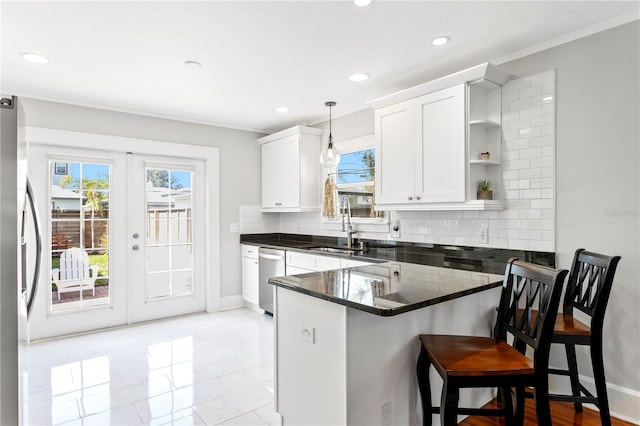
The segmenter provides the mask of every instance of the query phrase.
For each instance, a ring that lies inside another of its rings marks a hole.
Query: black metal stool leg
[[[596,390],[596,393],[598,401],[598,407],[600,412],[601,424],[604,426],[610,426],[611,423],[607,391],[602,352],[602,343],[592,341],[591,352],[592,365]]]
[[[442,426],[453,426],[457,425],[457,411],[459,400],[459,388],[448,381],[447,378],[444,378],[442,395],[441,395],[440,418]]]
[[[417,378],[423,412],[423,426],[432,426],[432,411],[431,392],[429,376],[429,372],[431,364],[429,359],[426,355],[424,348],[422,348],[417,362]]]
[[[550,410],[548,387],[548,382],[544,383],[539,383],[539,385],[535,387],[534,391],[534,395],[536,408],[537,420],[539,425],[552,425],[552,420]]]
[[[576,353],[575,345],[571,343],[565,343],[565,347],[567,359],[569,375],[571,385],[572,395],[575,397],[580,397],[581,393],[579,385],[578,371]],[[574,405],[575,411],[579,413],[583,411],[582,403],[578,401],[574,401]]]
[[[524,423],[525,399],[525,387],[517,387],[516,390],[516,403],[514,423],[515,425],[522,426]]]

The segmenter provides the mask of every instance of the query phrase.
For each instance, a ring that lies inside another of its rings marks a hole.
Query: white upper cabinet
[[[491,181],[495,193],[500,193],[501,171],[500,165],[501,145],[501,86],[509,76],[487,63],[395,94],[373,102],[375,121],[376,163],[375,184],[376,210],[498,210],[503,208],[502,202],[493,200],[477,200],[476,190],[478,181],[484,179]]]
[[[416,117],[416,143],[415,164],[416,202],[425,203],[450,202],[465,202],[465,88],[464,83],[456,86],[419,97],[414,101]]]
[[[321,149],[321,138],[323,130],[315,128],[300,126],[292,128],[258,139],[262,152],[262,211],[277,212],[290,212],[311,211],[320,208],[320,181],[321,173],[319,160]]]
[[[379,109],[375,113],[376,171],[376,206],[393,205],[396,209],[411,208],[418,204],[459,201],[465,201],[465,133],[464,128],[465,106],[465,88],[463,84],[454,87],[437,91],[411,100]]]
[[[406,203],[415,196],[414,181],[414,160],[415,142],[414,121],[415,117],[413,100],[400,103],[375,110],[375,144],[376,152],[375,175],[375,192],[376,206],[392,204]]]

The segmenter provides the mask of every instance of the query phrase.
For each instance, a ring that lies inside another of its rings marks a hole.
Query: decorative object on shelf
[[[480,155],[480,159],[483,160],[490,160],[490,152],[481,152]]]
[[[328,140],[328,144],[327,148],[322,151],[320,159],[321,164],[324,168],[329,170],[330,173],[336,171],[334,170],[340,162],[340,155],[334,146],[333,142],[332,131],[331,108],[336,105],[337,102],[329,101],[324,104],[329,107],[330,112],[329,123],[330,129]]]
[[[486,179],[481,179],[483,180],[478,181],[477,192],[477,200],[493,200],[493,193],[492,189],[491,182]]]

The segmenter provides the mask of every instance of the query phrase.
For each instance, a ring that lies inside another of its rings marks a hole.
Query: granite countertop
[[[357,309],[381,316],[392,316],[500,286],[504,276],[495,274],[400,262],[384,262],[365,266],[279,277],[269,279],[270,284]]]
[[[425,265],[479,272],[483,272],[502,275],[509,259],[514,257],[529,262],[551,267],[555,267],[555,253],[485,247],[477,247],[413,243],[382,240],[364,240],[366,249],[362,251],[356,251],[352,253],[331,253],[316,251],[318,247],[339,247],[346,248],[346,239],[342,238],[277,233],[275,234],[243,234],[240,239],[240,243],[272,248],[297,251],[326,256],[333,256],[354,259],[369,262],[379,262],[390,261]]]

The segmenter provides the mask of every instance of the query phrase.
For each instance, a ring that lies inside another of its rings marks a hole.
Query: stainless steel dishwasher
[[[268,283],[268,279],[272,277],[281,276],[285,276],[285,251],[281,250],[264,248],[259,248],[259,307],[269,314],[273,315],[273,286]]]

